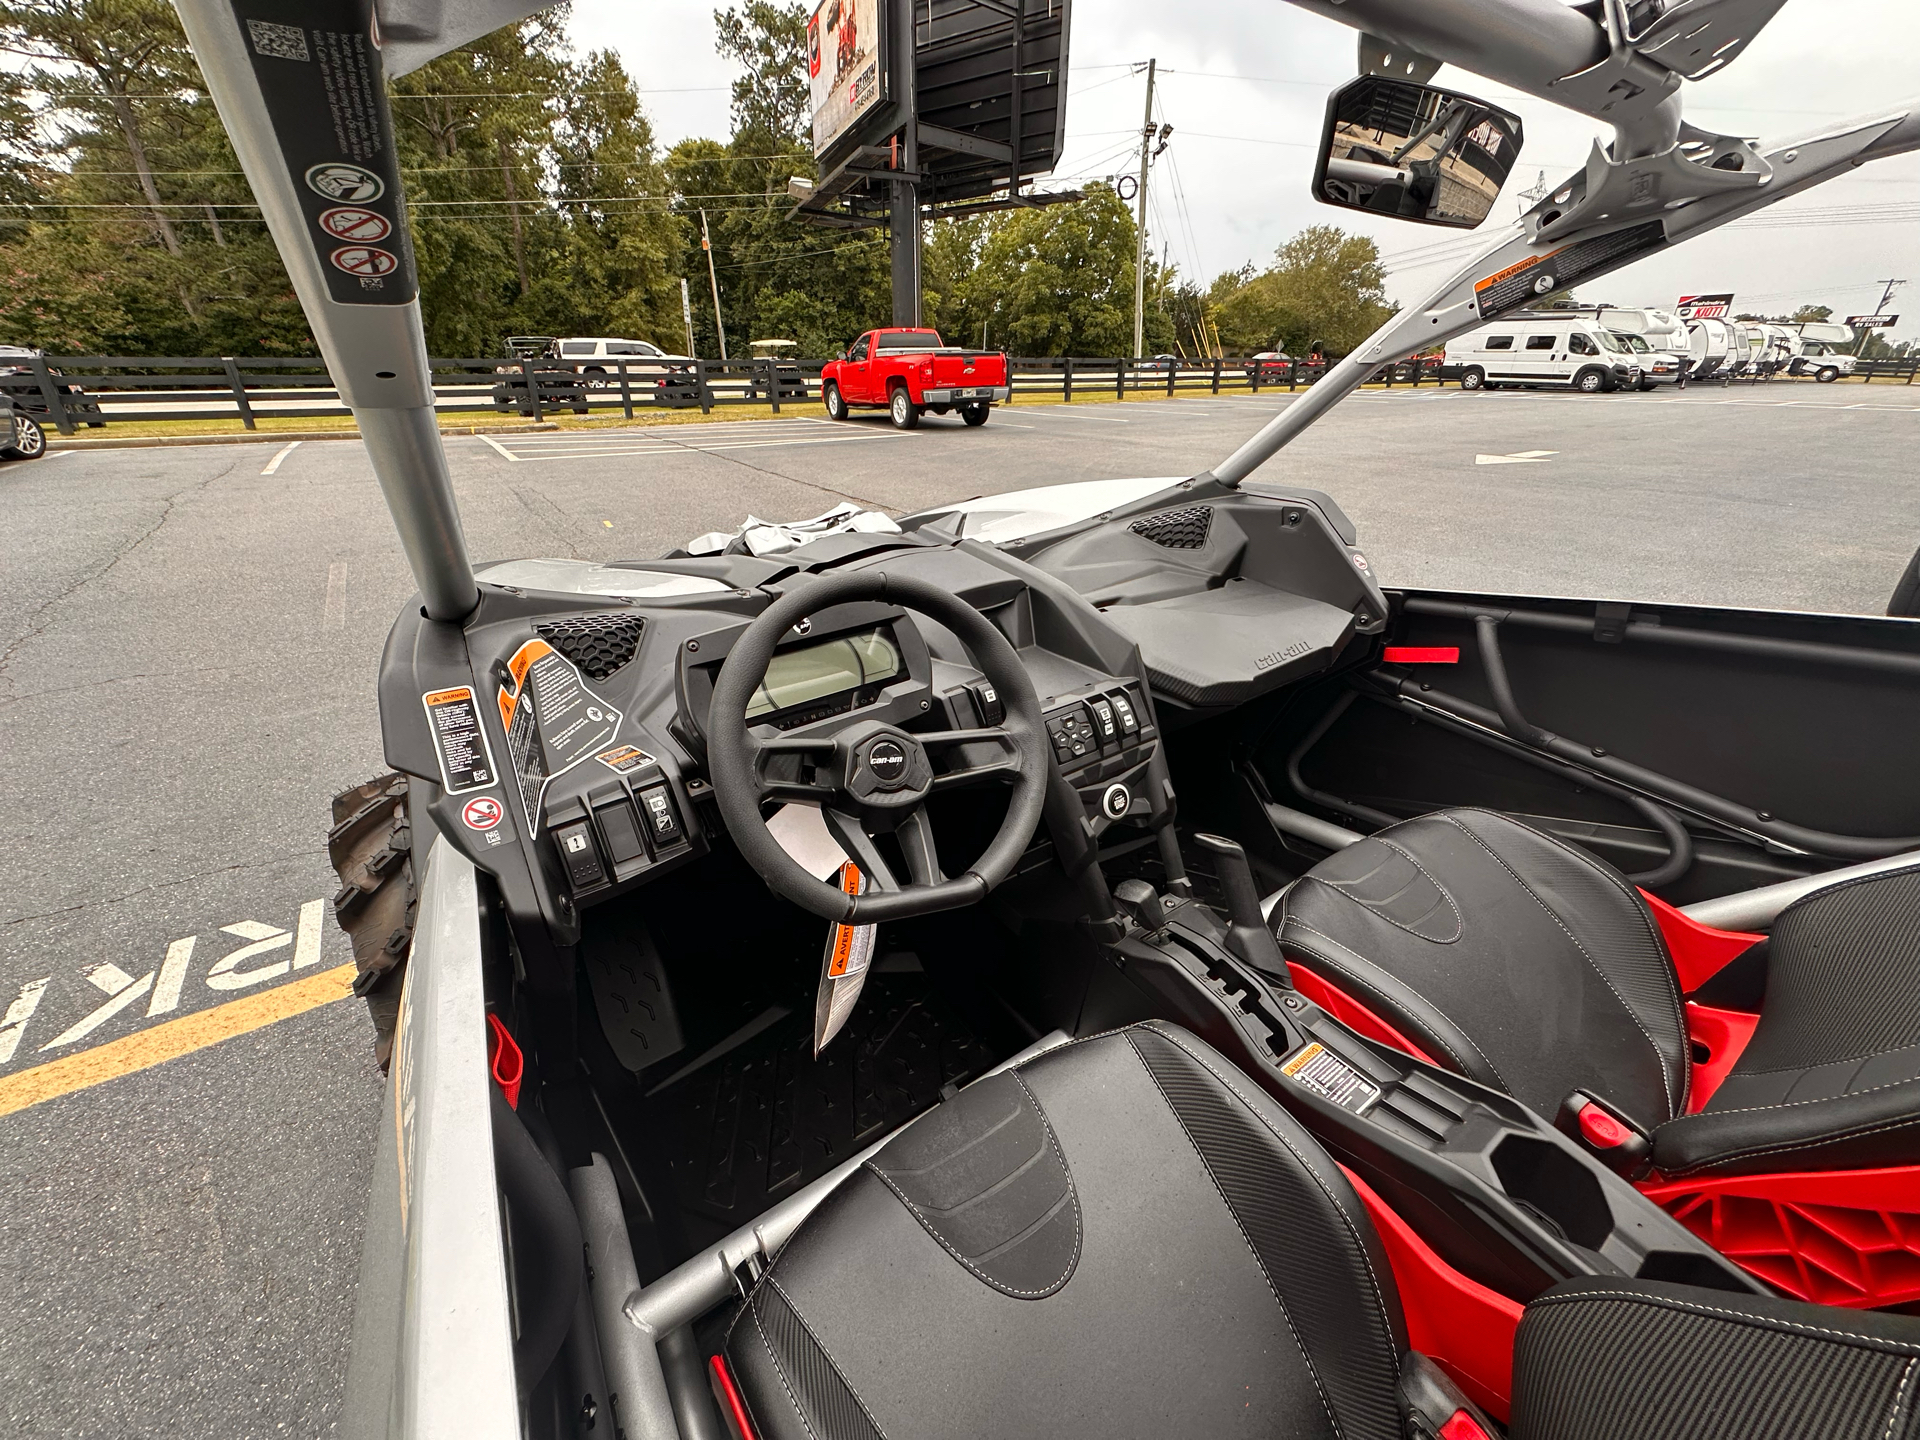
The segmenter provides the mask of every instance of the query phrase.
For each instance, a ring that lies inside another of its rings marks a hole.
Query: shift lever
[[[1217,874],[1224,892],[1229,923],[1224,945],[1228,951],[1269,979],[1290,988],[1289,972],[1279,947],[1261,914],[1257,887],[1246,854],[1238,842],[1202,832],[1195,837],[1197,843],[1215,856]]]
[[[1152,884],[1142,879],[1132,878],[1121,882],[1114,892],[1115,901],[1143,928],[1151,931],[1160,929],[1164,922],[1164,903]]]

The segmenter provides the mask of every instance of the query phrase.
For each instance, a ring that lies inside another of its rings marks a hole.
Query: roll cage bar
[[[1920,149],[1920,99],[1765,146],[1691,125],[1682,115],[1682,81],[1715,73],[1738,56],[1786,0],[1428,0],[1289,0],[1300,7],[1359,30],[1360,70],[1425,83],[1444,62],[1612,125],[1612,144],[1595,142],[1585,166],[1498,233],[1422,301],[1397,313],[1264,428],[1201,477],[1233,488],[1381,365],[1436,345],[1557,289],[1585,281],[1787,198],[1866,162]],[[176,0],[191,46],[340,393],[355,415],[430,619],[459,622],[477,605],[478,593],[437,423],[384,81],[545,6],[516,0]],[[397,239],[378,256],[348,255],[320,224],[327,201],[359,198],[318,189],[336,168],[368,175],[366,204],[383,200]],[[303,109],[280,81],[308,48],[301,35],[339,37],[320,59],[326,82]],[[312,165],[314,136],[336,136],[365,165]],[[356,271],[379,287],[356,294],[341,278]]]

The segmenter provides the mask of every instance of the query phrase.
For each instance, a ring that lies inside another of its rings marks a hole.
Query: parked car
[[[47,445],[44,430],[38,422],[9,398],[0,397],[0,404],[4,404],[7,421],[9,433],[5,443],[0,443],[0,460],[33,460],[45,456]]]
[[[1288,379],[1296,364],[1294,358],[1284,351],[1258,352],[1245,362],[1245,372],[1251,380],[1261,383],[1271,383]]]
[[[1588,394],[1638,386],[1642,372],[1632,353],[1613,331],[1587,315],[1542,315],[1522,312],[1447,341],[1441,374],[1443,379],[1457,379],[1463,389],[1499,388],[1503,386],[1569,388]]]
[[[1637,387],[1642,391],[1651,391],[1659,385],[1679,383],[1686,375],[1688,361],[1671,352],[1655,349],[1644,335],[1628,331],[1614,331],[1615,336],[1633,355],[1641,371]]]
[[[984,425],[993,404],[1006,402],[1011,394],[1008,364],[1004,353],[971,351],[946,344],[934,329],[886,328],[867,332],[822,371],[822,398],[830,419],[845,420],[853,408],[886,408],[896,429],[914,429],[925,410],[943,415],[957,409],[967,426]]]
[[[30,362],[45,353],[35,348],[0,344],[0,394],[11,398],[17,408],[37,417],[51,418],[51,411],[36,367]],[[55,388],[71,421],[98,428],[106,424],[97,401],[80,385],[66,378],[58,368],[48,367],[48,374],[55,379]]]
[[[627,376],[654,384],[681,375],[694,363],[693,357],[673,354],[645,340],[600,337],[572,337],[555,340],[550,353],[559,361],[559,368],[572,370],[584,377],[588,384],[617,383],[618,371],[624,362]]]

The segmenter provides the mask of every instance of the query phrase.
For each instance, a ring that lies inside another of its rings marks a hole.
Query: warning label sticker
[[[1382,1093],[1378,1087],[1361,1075],[1346,1062],[1317,1042],[1310,1042],[1291,1055],[1280,1065],[1281,1072],[1306,1089],[1355,1114],[1363,1113]]]
[[[639,748],[629,745],[622,745],[598,754],[595,758],[617,773],[627,774],[655,763],[654,757]]]
[[[481,796],[467,802],[462,811],[463,822],[470,828],[479,831],[490,831],[500,823],[504,815],[504,808],[498,800],[490,796]]]
[[[369,246],[348,246],[333,250],[330,260],[335,267],[352,275],[369,276],[387,276],[397,269],[399,262],[394,254],[386,250]]]
[[[507,663],[511,684],[500,687],[497,698],[502,724],[508,738],[509,753],[525,806],[529,833],[538,834],[540,801],[549,780],[596,753],[616,736],[622,714],[587,687],[579,669],[544,641],[538,639],[524,643]]]
[[[249,57],[272,123],[273,134],[298,191],[330,299],[347,304],[407,304],[417,293],[413,258],[400,207],[402,195],[372,5],[366,0],[235,0],[249,40]]]
[[[385,217],[374,211],[356,206],[343,206],[325,210],[318,219],[321,228],[337,238],[359,242],[373,242],[384,240],[391,232],[391,226]]]
[[[499,782],[486,736],[479,719],[475,693],[471,687],[461,686],[426,693],[422,698],[438,756],[444,788],[450,795],[494,786]]]

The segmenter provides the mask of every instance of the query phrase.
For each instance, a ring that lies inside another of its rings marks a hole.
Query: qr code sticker
[[[248,26],[256,52],[269,58],[300,61],[311,61],[305,31],[300,27],[253,20],[248,20]]]

